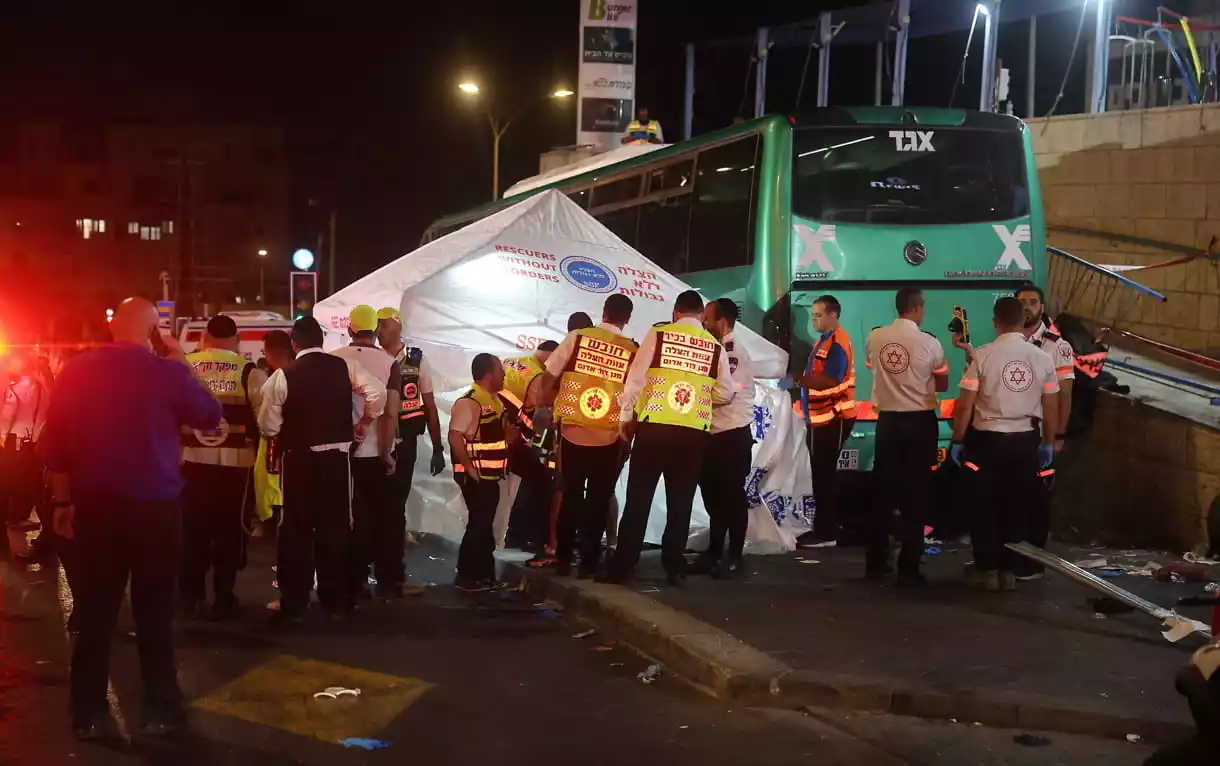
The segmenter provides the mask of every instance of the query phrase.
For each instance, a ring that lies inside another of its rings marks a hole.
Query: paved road
[[[365,608],[356,624],[285,635],[268,630],[263,604],[274,596],[267,552],[257,550],[239,585],[251,603],[241,624],[184,623],[179,639],[183,688],[192,702],[193,734],[172,742],[129,741],[108,747],[76,744],[68,735],[66,692],[68,650],[54,572],[0,574],[0,766],[250,765],[400,763],[443,764],[534,764],[541,758],[585,765],[630,763],[719,764],[984,764],[989,750],[1011,740],[1012,732],[994,733],[994,741],[983,741],[977,731],[885,716],[863,723],[782,711],[735,709],[692,692],[670,677],[645,686],[635,678],[648,662],[614,646],[604,652],[599,637],[573,638],[582,627],[513,597],[470,601],[441,584],[417,602]],[[1043,760],[993,761],[1019,763],[1138,764],[1148,751],[1124,742],[1073,740],[1056,749],[1021,750]],[[117,636],[113,670],[115,711],[129,729],[138,721],[138,669],[130,618],[125,616]],[[412,555],[414,577],[446,583],[452,565],[442,553],[422,551]],[[388,749],[372,752],[342,748],[335,741],[353,735],[389,742]],[[363,697],[314,700],[312,693],[333,686],[361,687]],[[925,745],[934,733],[935,741],[953,744],[936,753]]]

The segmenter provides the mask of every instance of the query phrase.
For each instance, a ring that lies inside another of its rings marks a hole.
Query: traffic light
[[[292,307],[292,316],[294,320],[310,316],[317,301],[317,276],[315,272],[302,271],[290,273],[290,299]]]

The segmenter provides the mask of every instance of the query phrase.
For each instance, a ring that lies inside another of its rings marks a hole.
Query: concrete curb
[[[963,689],[949,692],[898,686],[889,678],[825,673],[795,669],[726,632],[630,589],[588,581],[553,577],[553,573],[509,562],[504,569],[504,580],[525,579],[529,595],[561,604],[566,613],[591,622],[601,631],[665,665],[667,669],[711,696],[744,704],[796,708],[805,707],[848,708],[935,719],[949,719],[1004,728],[1040,730],[1118,738],[1134,733],[1151,742],[1176,742],[1194,734],[1194,726],[1172,719],[1139,720],[1122,714],[1111,705],[1089,705],[1084,701]]]

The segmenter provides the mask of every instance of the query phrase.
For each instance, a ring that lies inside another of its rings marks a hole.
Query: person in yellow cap
[[[429,365],[421,349],[407,345],[403,337],[403,320],[399,311],[391,307],[383,307],[378,312],[378,339],[383,350],[400,364],[402,375],[400,394],[400,408],[397,414],[399,442],[394,453],[398,467],[394,476],[394,507],[398,510],[394,520],[401,525],[395,539],[407,538],[417,543],[420,520],[415,518],[408,522],[405,510],[411,489],[417,455],[417,438],[427,430],[432,446],[430,474],[437,477],[445,468],[444,449]]]
[[[371,564],[377,582],[376,595],[382,598],[397,598],[403,596],[401,579],[397,574],[403,567],[402,531],[395,526],[392,488],[397,467],[394,456],[395,436],[395,413],[400,408],[401,370],[397,361],[377,347],[376,334],[378,323],[377,312],[369,305],[358,305],[351,310],[349,317],[350,344],[331,353],[364,368],[387,392],[386,408],[365,440],[351,452],[352,502],[352,533],[348,556],[348,594],[352,604],[367,596],[369,569]],[[357,414],[361,415],[363,400],[354,398]]]

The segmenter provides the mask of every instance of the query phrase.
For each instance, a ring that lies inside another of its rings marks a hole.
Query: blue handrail
[[[1076,264],[1090,270],[1103,274],[1116,280],[1122,285],[1162,302],[1167,300],[1166,296],[1118,273],[1073,255],[1059,248],[1047,246],[1047,252],[1063,257]]]
[[[1199,390],[1190,392],[1205,397],[1220,397],[1220,389],[1195,380],[1163,372],[1122,360],[1114,359],[1112,355],[1106,361],[1107,366],[1111,365],[1123,369],[1130,370],[1137,373],[1193,388]]]

